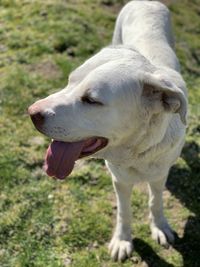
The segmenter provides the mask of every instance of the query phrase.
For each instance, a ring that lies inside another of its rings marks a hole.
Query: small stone
[[[131,260],[134,264],[138,264],[139,262],[139,261],[138,257],[134,256],[133,257],[132,255]]]
[[[53,199],[54,198],[53,194],[49,194],[48,197],[48,199]]]
[[[97,241],[96,240],[93,244],[93,248],[98,248],[99,246]]]
[[[143,261],[141,264],[141,267],[149,267],[149,264],[148,266],[147,262]]]
[[[65,267],[71,266],[70,265],[72,261],[69,257],[67,257],[63,259],[63,263]]]
[[[6,52],[8,50],[6,46],[1,44],[0,47],[0,52]]]

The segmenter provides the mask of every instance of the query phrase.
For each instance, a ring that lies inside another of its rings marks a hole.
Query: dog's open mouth
[[[63,179],[71,173],[73,169],[76,160],[93,154],[100,150],[106,146],[109,140],[103,137],[93,137],[86,140],[75,142],[66,142],[58,141],[54,140],[50,145],[47,150],[45,161],[44,168],[46,172],[49,176],[53,176],[59,179]]]

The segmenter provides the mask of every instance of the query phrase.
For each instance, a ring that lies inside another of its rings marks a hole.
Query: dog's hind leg
[[[153,239],[163,246],[167,248],[169,247],[169,244],[174,242],[174,235],[173,231],[170,227],[163,213],[163,204],[162,195],[165,183],[166,182],[166,178],[161,180],[150,182],[149,183],[149,198],[150,218],[150,225],[152,236]]]
[[[133,247],[131,235],[131,208],[130,199],[132,190],[132,186],[129,184],[113,181],[113,185],[115,190],[117,201],[117,223],[116,228],[109,246],[110,254],[111,252],[111,257],[115,260],[122,261],[131,256],[132,250],[133,252]]]

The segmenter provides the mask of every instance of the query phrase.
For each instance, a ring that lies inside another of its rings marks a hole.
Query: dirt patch
[[[160,0],[160,2],[161,2],[167,6],[169,6],[169,5],[177,2],[177,0]]]
[[[60,78],[61,74],[61,72],[56,64],[49,60],[28,66],[28,70],[31,72],[37,73],[36,74],[41,76],[46,79],[53,79]]]
[[[100,4],[104,7],[103,8],[108,10],[115,14],[118,14],[120,11],[129,1],[125,0],[121,0],[121,2],[118,2],[114,0],[101,0]],[[172,4],[177,2],[177,0],[160,0],[160,2],[166,5],[167,6],[168,6]]]

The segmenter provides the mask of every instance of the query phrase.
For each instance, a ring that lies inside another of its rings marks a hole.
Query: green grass
[[[69,73],[76,67],[102,47],[110,43],[116,15],[123,4],[128,1],[118,0],[81,0],[77,1],[51,0],[42,1],[10,0],[1,0],[0,5],[0,121],[0,257],[0,267],[62,267],[66,266],[79,267],[107,267],[122,266],[122,264],[112,262],[106,248],[112,233],[115,219],[116,205],[110,177],[102,161],[91,161],[80,163],[69,179],[62,182],[48,178],[42,171],[43,159],[49,140],[36,131],[26,113],[27,107],[36,100],[64,87]],[[135,239],[135,247],[134,258],[125,262],[123,267],[140,266],[145,262],[150,266],[156,267],[181,266],[196,267],[200,266],[199,252],[200,232],[200,162],[199,158],[200,132],[200,90],[200,38],[199,1],[182,0],[170,5],[176,38],[176,50],[181,62],[182,72],[189,88],[190,110],[190,124],[187,135],[187,141],[181,157],[171,171],[167,186],[169,190],[164,192],[166,214],[179,236],[174,247],[166,250],[151,241],[148,223],[147,194],[144,186],[140,186],[134,190],[132,197],[133,215],[133,232]]]

